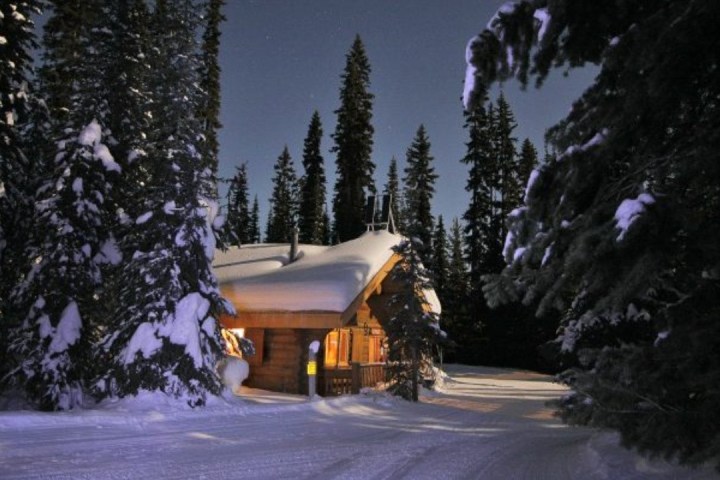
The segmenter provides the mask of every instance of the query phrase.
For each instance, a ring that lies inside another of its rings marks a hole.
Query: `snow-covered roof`
[[[332,246],[299,245],[297,259],[290,264],[289,254],[290,248],[288,244],[267,244],[247,245],[240,248],[234,247],[224,252],[217,250],[213,267],[223,294],[231,300],[239,311],[315,311],[344,312],[393,255],[393,247],[400,243],[404,237],[383,230],[367,232],[358,238],[347,242]]]

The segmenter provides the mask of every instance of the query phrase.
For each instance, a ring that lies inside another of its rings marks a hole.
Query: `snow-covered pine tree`
[[[538,166],[538,154],[536,149],[530,140],[527,137],[522,143],[517,166],[517,172],[519,184],[524,188],[527,185],[533,170]],[[519,204],[521,204],[523,200],[521,197]]]
[[[259,209],[259,204],[257,195],[255,195],[251,212],[250,216],[250,220],[248,232],[249,236],[249,243],[259,243],[261,240],[260,230]]]
[[[0,106],[0,386],[11,361],[6,358],[8,333],[11,326],[7,313],[10,292],[26,272],[24,251],[30,234],[33,209],[33,198],[38,159],[28,147],[28,128],[31,128],[33,104],[32,73],[32,61],[31,52],[36,46],[32,16],[40,12],[40,1],[31,0],[0,4]]]
[[[330,245],[332,240],[332,230],[330,218],[327,209],[327,205],[325,205],[323,209],[323,215],[322,219],[323,225],[323,245]]]
[[[326,181],[323,158],[321,152],[321,143],[323,132],[319,113],[314,111],[304,143],[303,158],[302,162],[305,172],[301,182],[300,203],[298,214],[299,239],[301,243],[316,244],[324,244],[326,226],[324,220],[326,193]]]
[[[82,51],[81,41],[82,37],[80,30],[87,21],[84,17],[83,1],[77,0],[69,0],[65,1],[49,0],[46,5],[50,14],[44,26],[43,39],[42,63],[39,69],[40,92],[47,104],[48,108],[56,122],[62,122],[63,118],[69,111],[71,103],[72,88],[75,80],[74,75],[77,68],[76,63],[81,62],[81,56],[75,54]]]
[[[559,153],[556,159],[541,166],[530,182],[524,207],[516,215],[506,242],[507,269],[488,284],[484,292],[491,303],[515,299],[537,306],[539,315],[553,310],[562,315],[558,344],[569,368],[562,378],[574,391],[561,402],[563,417],[570,422],[613,428],[620,432],[624,444],[645,452],[697,463],[716,458],[720,442],[719,383],[720,373],[720,244],[716,240],[720,234],[720,113],[719,32],[720,4],[713,0],[611,3],[536,0],[507,5],[468,47],[467,107],[483,98],[491,82],[514,76],[525,82],[531,72],[540,84],[552,66],[598,63],[601,69],[592,86],[575,102],[568,117],[550,132],[550,140]]]
[[[219,149],[218,132],[222,126],[219,119],[220,109],[220,76],[219,53],[221,32],[220,25],[225,19],[222,10],[226,0],[205,0],[205,5],[200,6],[206,10],[203,21],[203,32],[201,49],[200,72],[200,87],[203,93],[199,108],[198,116],[201,123],[203,141],[200,143],[201,147],[204,166],[208,171],[203,173],[206,181],[202,184],[203,194],[208,198],[217,198],[217,177]]]
[[[240,166],[236,167],[236,175],[231,179],[227,195],[227,199],[228,203],[226,221],[223,227],[225,232],[224,238],[227,244],[240,246],[244,244],[252,243],[251,236],[251,213],[249,209],[248,198],[248,188],[247,167],[246,163],[242,163]]]
[[[338,117],[334,137],[335,145],[331,151],[336,153],[336,180],[333,199],[334,231],[335,241],[344,242],[358,237],[365,231],[364,214],[366,199],[365,188],[374,193],[373,176],[375,166],[371,158],[373,144],[372,107],[373,96],[369,91],[371,68],[361,39],[358,34],[346,58],[346,65],[342,77],[342,85],[340,91],[340,108],[335,111]]]
[[[450,346],[447,357],[449,361],[456,361],[472,357],[470,350],[478,347],[479,325],[471,320],[468,294],[469,290],[469,281],[463,246],[463,235],[459,220],[454,218],[451,226],[449,240],[449,253],[447,278],[444,288],[444,294],[440,296],[442,308],[442,322],[443,328],[447,333]]]
[[[494,195],[495,207],[495,214],[498,218],[498,237],[502,243],[507,233],[506,221],[511,211],[518,207],[522,200],[523,187],[520,183],[518,173],[518,162],[515,145],[517,140],[513,137],[513,131],[517,126],[510,106],[501,92],[497,100],[494,118],[493,141],[498,169],[496,191]]]
[[[463,216],[465,223],[464,228],[467,262],[469,266],[470,284],[471,291],[480,292],[481,276],[491,270],[492,266],[487,260],[499,254],[500,248],[499,242],[493,228],[493,201],[494,179],[497,171],[493,149],[491,133],[491,120],[485,107],[486,97],[484,97],[465,112],[465,126],[468,130],[469,140],[466,144],[467,152],[461,161],[469,167],[466,189],[470,194],[469,205]],[[481,298],[474,296],[475,311],[480,311]]]
[[[103,319],[109,319],[118,308],[119,272],[121,260],[132,256],[142,242],[142,232],[130,220],[145,212],[144,208],[145,188],[150,184],[147,152],[148,146],[148,135],[151,123],[151,95],[149,91],[149,81],[152,71],[148,58],[150,50],[149,12],[144,0],[133,0],[124,2],[105,2],[105,28],[112,32],[109,45],[102,47],[111,53],[106,81],[109,87],[107,124],[109,128],[108,148],[122,170],[122,175],[114,185],[110,197],[106,199],[106,207],[114,220],[111,234],[103,249],[102,265],[104,292],[99,301],[107,308]],[[96,356],[100,363],[104,357],[104,352],[98,343]]]
[[[390,379],[389,391],[407,400],[418,401],[419,386],[423,379],[431,375],[432,358],[436,344],[446,336],[440,328],[438,314],[434,312],[424,297],[424,292],[432,288],[432,284],[417,252],[418,245],[406,239],[392,250],[403,258],[396,265],[391,273],[393,280],[404,287],[402,291],[393,295],[391,302],[392,313],[389,322],[384,326],[388,340],[388,368]]]
[[[147,59],[155,70],[149,88],[153,100],[151,118],[155,119],[148,134],[147,175],[148,180],[143,201],[144,213],[132,219],[139,239],[138,248],[124,263],[120,274],[119,307],[113,316],[112,327],[103,341],[110,365],[95,386],[101,394],[120,396],[135,394],[140,390],[159,391],[194,406],[204,404],[208,394],[218,394],[222,387],[214,366],[223,349],[215,317],[233,308],[221,298],[211,266],[215,243],[211,224],[216,204],[204,196],[203,186],[208,174],[198,144],[201,140],[201,122],[197,115],[202,95],[198,90],[197,35],[200,21],[195,3],[190,0],[157,0],[150,28],[154,42]]]
[[[432,237],[432,241],[428,269],[434,289],[441,300],[445,297],[449,271],[449,248],[447,235],[443,221],[442,215],[439,215],[437,221]]]
[[[100,265],[104,262],[104,247],[111,237],[112,219],[106,203],[120,170],[104,141],[108,116],[108,85],[110,30],[103,27],[108,11],[101,2],[95,0],[76,26],[50,20],[46,35],[47,61],[55,61],[69,81],[64,91],[49,89],[49,93],[58,92],[59,98],[47,98],[52,105],[67,103],[67,110],[55,119],[51,132],[57,149],[51,167],[36,194],[33,231],[26,257],[32,266],[13,292],[13,310],[18,317],[10,336],[10,351],[17,363],[12,377],[25,391],[27,398],[39,408],[49,410],[73,408],[82,402],[84,385],[97,366],[92,347],[98,339],[106,310],[98,299],[102,295],[103,281]],[[53,13],[62,17],[66,12],[64,2],[53,2]],[[68,45],[57,39],[73,37],[68,43],[77,46],[76,52],[61,47]],[[53,71],[53,63],[46,64],[44,68]]]
[[[266,235],[266,243],[287,243],[291,241],[297,218],[298,190],[297,180],[292,159],[286,146],[274,165],[275,174],[273,178],[273,191],[270,200],[270,207]]]
[[[403,206],[401,189],[396,158],[393,156],[391,159],[388,170],[387,180],[382,193],[390,196],[390,211],[392,212],[395,229],[394,233],[403,232],[405,231],[401,207]]]
[[[431,203],[435,190],[434,186],[438,177],[432,164],[433,158],[430,153],[430,143],[424,125],[420,125],[411,145],[407,151],[406,158],[405,177],[403,178],[404,188],[405,211],[406,235],[411,238],[417,238],[422,243],[417,248],[423,262],[429,264],[432,241],[432,234],[434,223]]]
[[[112,133],[111,151],[123,170],[123,188],[117,189],[118,203],[123,204],[137,195],[138,191],[128,191],[129,186],[136,187],[144,182],[143,163],[145,140],[149,124],[149,99],[148,85],[149,77],[152,73],[147,58],[150,50],[149,27],[149,13],[144,0],[132,0],[123,2],[110,3],[107,21],[112,32],[110,49],[114,52],[113,59],[109,66],[108,81],[112,94],[108,99],[109,107],[108,126]]]

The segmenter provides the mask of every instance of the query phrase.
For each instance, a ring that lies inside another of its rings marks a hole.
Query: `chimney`
[[[297,225],[293,229],[292,237],[289,256],[289,261],[290,263],[294,262],[297,258],[298,252],[298,237],[299,231]]]

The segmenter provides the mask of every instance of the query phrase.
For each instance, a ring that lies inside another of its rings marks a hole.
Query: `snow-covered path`
[[[544,402],[561,394],[563,388],[534,373],[454,366],[448,369],[454,380],[445,386],[445,393],[424,397],[420,404],[412,404],[380,395],[364,395],[311,402],[283,395],[274,401],[266,396],[255,396],[239,405],[210,407],[199,411],[181,411],[171,408],[110,408],[66,414],[46,414],[23,412],[0,412],[0,478],[65,478],[69,479],[174,478],[234,479],[239,478],[354,478],[609,479],[692,479],[717,478],[710,468],[692,471],[659,462],[647,462],[615,445],[615,435],[561,425],[544,406]]]

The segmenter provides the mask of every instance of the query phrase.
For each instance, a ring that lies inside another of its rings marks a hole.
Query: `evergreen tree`
[[[110,47],[115,54],[109,67],[107,80],[111,94],[108,99],[109,115],[107,123],[112,135],[111,152],[123,169],[123,186],[116,192],[120,198],[114,201],[126,208],[132,208],[126,203],[139,195],[138,189],[146,179],[146,168],[143,163],[149,124],[148,115],[151,100],[147,85],[152,72],[149,64],[146,60],[151,48],[148,19],[149,13],[143,0],[131,0],[131,1],[112,3],[107,20],[113,33]]]
[[[337,241],[344,242],[358,237],[365,231],[364,214],[366,199],[365,189],[375,192],[372,178],[375,166],[371,159],[374,129],[371,124],[373,95],[368,91],[370,83],[370,65],[361,38],[357,36],[346,58],[346,66],[343,74],[340,95],[341,107],[335,111],[338,117],[334,137],[335,145],[332,150],[336,154],[337,179],[335,185],[333,203],[334,225],[334,233]]]
[[[428,268],[434,289],[441,301],[445,296],[449,272],[449,261],[448,257],[449,249],[447,234],[443,222],[443,218],[441,214],[438,218],[436,226],[433,232],[432,243]]]
[[[148,59],[151,49],[149,26],[149,12],[144,0],[133,0],[124,2],[106,2],[107,8],[104,22],[112,33],[108,50],[111,54],[106,81],[108,85],[108,113],[107,124],[109,137],[107,143],[113,157],[121,167],[122,173],[106,200],[106,208],[112,220],[112,228],[106,247],[105,262],[101,265],[103,276],[103,290],[97,294],[105,312],[100,320],[105,326],[119,306],[117,292],[120,288],[119,264],[123,258],[128,259],[141,248],[143,231],[129,220],[145,212],[143,202],[147,186],[151,184],[147,141],[151,124],[151,97],[148,85],[153,72]],[[97,350],[97,346],[93,356],[100,363],[105,353]]]
[[[222,388],[214,366],[223,349],[215,318],[233,308],[221,299],[211,267],[215,244],[211,224],[216,202],[207,199],[203,187],[211,174],[204,164],[198,144],[202,121],[196,114],[203,96],[198,90],[199,76],[197,34],[200,22],[193,2],[189,0],[157,0],[150,27],[155,42],[148,59],[155,71],[148,88],[153,99],[151,117],[158,120],[152,123],[148,136],[147,187],[142,201],[144,213],[129,219],[136,227],[139,249],[125,262],[119,275],[118,307],[103,343],[108,359],[108,367],[95,386],[100,394],[122,396],[136,393],[140,390],[161,391],[172,397],[181,398],[193,406],[203,404],[208,394],[218,394]]]
[[[207,180],[203,186],[204,194],[209,198],[217,198],[217,175],[219,150],[218,131],[222,126],[219,119],[220,109],[220,77],[219,52],[221,31],[219,26],[225,19],[222,10],[226,0],[207,0],[202,41],[202,58],[200,66],[200,86],[203,95],[198,114],[202,129],[204,139],[203,148],[203,158],[204,166],[210,171],[205,174]]]
[[[540,0],[515,4],[469,45],[469,61],[476,67],[469,105],[481,98],[491,82],[514,75],[524,82],[531,70],[540,84],[552,66],[597,63],[602,67],[594,82],[574,104],[568,118],[550,131],[551,144],[562,154],[542,167],[528,189],[525,207],[513,218],[505,254],[509,264],[501,276],[492,277],[484,292],[491,303],[515,300],[535,306],[540,316],[553,311],[562,316],[557,347],[568,370],[561,377],[574,391],[561,402],[562,416],[570,422],[618,429],[625,445],[693,464],[717,458],[720,430],[718,378],[720,374],[720,308],[720,247],[716,239],[720,233],[720,164],[716,161],[720,146],[720,117],[716,100],[720,94],[717,18],[720,14],[720,3],[711,0],[626,3],[599,3]]]
[[[4,377],[10,362],[6,357],[7,347],[6,343],[11,325],[7,313],[10,292],[26,272],[24,250],[31,232],[33,209],[33,194],[36,189],[35,180],[38,160],[30,147],[27,129],[32,128],[33,110],[39,109],[31,87],[32,69],[31,50],[36,47],[32,15],[40,11],[40,1],[22,1],[11,4],[6,2],[0,8],[0,38],[4,39],[0,54],[0,380]]]
[[[250,221],[248,231],[249,239],[249,243],[261,243],[260,227],[259,212],[259,207],[258,198],[256,194],[253,201],[252,210],[250,216]]]
[[[228,212],[224,227],[225,229],[225,236],[227,243],[240,246],[243,244],[252,243],[251,236],[251,214],[248,203],[248,190],[247,167],[245,162],[236,168],[236,173],[232,180],[231,180],[227,196],[228,202]]]
[[[71,98],[74,93],[73,88],[76,79],[75,75],[83,58],[76,53],[83,51],[82,40],[84,35],[81,31],[89,20],[85,15],[84,2],[79,0],[50,0],[45,4],[51,13],[44,26],[42,60],[42,65],[39,70],[40,90],[41,96],[45,101],[57,124],[62,125],[65,115],[70,112],[72,104]]]
[[[538,153],[531,141],[527,137],[522,144],[517,167],[518,183],[524,187],[528,184],[532,171],[538,166]]]
[[[497,174],[497,182],[494,195],[496,205],[494,214],[498,217],[497,224],[498,235],[502,242],[508,232],[505,225],[509,213],[521,204],[523,187],[519,179],[515,145],[516,139],[511,135],[517,125],[514,120],[514,116],[502,92],[497,99],[497,106],[495,110],[493,134],[494,152],[496,156]]]
[[[390,210],[392,213],[395,227],[395,231],[391,233],[396,233],[405,231],[404,226],[401,208],[402,203],[400,181],[398,176],[397,161],[394,156],[391,159],[388,171],[387,182],[384,187],[383,194],[390,196]]]
[[[331,224],[327,209],[327,206],[324,206],[323,211],[323,221],[322,219],[323,225],[323,245],[330,245],[332,241],[332,231]]]
[[[419,126],[413,141],[407,152],[407,164],[403,181],[405,186],[404,196],[406,204],[406,234],[411,238],[417,238],[422,244],[417,248],[421,258],[427,264],[430,256],[433,226],[434,225],[431,202],[435,191],[434,184],[438,177],[432,165],[433,158],[430,154],[430,143],[423,125]]]
[[[106,80],[109,71],[111,31],[101,27],[111,11],[100,2],[93,2],[77,26],[49,21],[48,25],[57,26],[59,30],[46,29],[48,57],[72,82],[60,95],[69,102],[67,111],[55,123],[51,131],[57,150],[50,170],[43,179],[36,195],[33,231],[26,254],[27,264],[32,266],[13,292],[12,310],[17,317],[10,333],[10,351],[17,363],[12,374],[12,379],[24,388],[27,398],[42,410],[69,409],[81,404],[84,385],[96,366],[91,351],[98,338],[104,311],[98,299],[102,294],[103,280],[101,264],[107,261],[106,253],[112,249],[112,225],[106,202],[121,170],[103,140],[108,117],[108,99],[110,94]],[[71,42],[80,49],[71,52],[62,48],[63,43],[47,40],[75,36]],[[53,4],[53,11],[60,17],[65,13],[58,2]],[[60,103],[59,99],[48,98],[53,103]]]
[[[469,313],[469,303],[468,292],[469,282],[463,247],[463,233],[458,219],[454,217],[450,232],[448,268],[447,277],[440,299],[442,307],[441,321],[444,330],[448,333],[449,341],[452,347],[448,359],[454,361],[470,358],[471,354],[466,350],[477,348],[479,331],[477,327],[477,322],[472,322]]]
[[[286,243],[291,241],[297,217],[297,203],[298,191],[296,175],[294,169],[292,159],[286,146],[274,166],[275,174],[273,178],[273,191],[270,200],[270,210],[267,227],[266,242],[271,243]]]
[[[303,243],[314,244],[324,244],[326,226],[324,222],[326,187],[326,181],[324,167],[324,162],[321,152],[320,146],[323,132],[319,114],[316,110],[312,117],[304,144],[303,157],[303,163],[305,174],[301,182],[300,205],[298,215],[299,241]]]
[[[497,170],[493,150],[491,134],[491,122],[482,100],[465,113],[465,126],[469,131],[469,140],[466,145],[467,152],[462,162],[469,166],[468,180],[465,188],[470,194],[469,206],[463,216],[465,223],[464,229],[467,260],[470,270],[471,290],[478,292],[481,286],[480,279],[483,274],[493,270],[494,262],[490,260],[499,256],[500,247],[498,238],[493,228],[493,199],[494,181]],[[481,300],[474,296],[476,302]]]
[[[393,248],[395,252],[402,256],[402,260],[395,266],[391,274],[394,280],[405,287],[402,292],[394,294],[391,303],[393,313],[388,325],[384,325],[388,340],[389,373],[391,385],[388,390],[410,401],[418,401],[419,385],[423,378],[430,375],[434,348],[445,335],[440,329],[437,315],[418,292],[423,292],[433,287],[417,252],[416,246],[410,241],[405,241]]]

